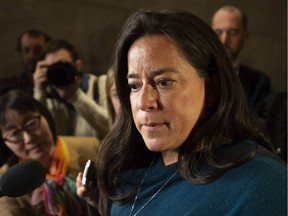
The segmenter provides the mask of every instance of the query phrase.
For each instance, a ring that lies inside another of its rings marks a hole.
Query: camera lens
[[[77,76],[77,71],[75,67],[70,63],[65,61],[60,61],[48,66],[47,71],[47,76],[49,83],[50,83],[56,86],[65,86],[72,83],[74,81],[76,74]]]

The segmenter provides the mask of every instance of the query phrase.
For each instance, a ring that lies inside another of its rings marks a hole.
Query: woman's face
[[[52,134],[49,128],[48,123],[45,118],[38,113],[34,112],[23,114],[11,109],[6,111],[5,116],[5,123],[1,128],[4,141],[7,147],[19,158],[23,160],[36,160],[40,162],[47,161],[51,154],[54,143]]]
[[[131,88],[130,99],[134,121],[138,130],[142,136],[148,149],[157,152],[161,152],[165,164],[169,164],[178,160],[178,149],[187,138],[198,119],[204,107],[205,95],[205,80],[199,76],[195,68],[190,65],[173,42],[164,36],[158,35],[147,35],[135,41],[130,48],[128,54],[128,84]]]

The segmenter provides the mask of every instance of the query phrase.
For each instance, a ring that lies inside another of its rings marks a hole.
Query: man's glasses
[[[37,132],[40,127],[41,117],[42,116],[35,116],[24,123],[22,126],[15,128],[10,129],[6,131],[2,131],[4,132],[2,133],[4,138],[2,139],[6,142],[17,143],[23,140],[23,131],[33,134],[33,133]]]

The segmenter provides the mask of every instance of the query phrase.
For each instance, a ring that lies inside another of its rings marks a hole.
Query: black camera
[[[59,61],[47,67],[47,74],[48,82],[54,85],[59,87],[68,85],[72,83],[75,79],[75,76],[77,76],[78,72],[74,66],[70,63],[66,61]]]

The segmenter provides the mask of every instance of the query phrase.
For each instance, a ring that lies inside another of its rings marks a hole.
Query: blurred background
[[[21,65],[19,55],[16,50],[16,42],[18,37],[23,31],[33,28],[39,29],[47,33],[54,38],[63,38],[74,44],[79,51],[80,55],[84,62],[84,71],[98,75],[106,73],[111,63],[111,58],[114,46],[119,32],[123,24],[130,14],[136,10],[141,8],[186,10],[195,14],[210,24],[210,20],[215,10],[222,6],[227,4],[237,6],[247,14],[250,37],[245,46],[242,59],[243,64],[264,72],[271,77],[273,91],[287,91],[287,0],[188,0],[123,0],[119,1],[115,0],[0,0],[0,25],[2,29],[0,36],[1,47],[0,52],[0,79],[21,73]]]

